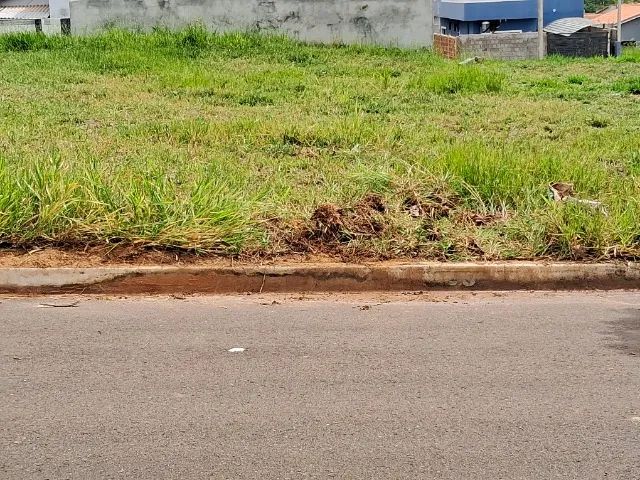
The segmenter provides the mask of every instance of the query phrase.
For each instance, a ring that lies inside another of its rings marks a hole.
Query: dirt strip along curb
[[[459,264],[431,263],[396,265],[315,264],[243,267],[161,267],[63,268],[0,268],[0,294],[45,294],[68,293],[116,294],[223,293],[268,292],[350,292],[383,291],[470,290],[518,290],[627,289],[640,288],[640,264],[593,264],[514,262],[515,263]]]

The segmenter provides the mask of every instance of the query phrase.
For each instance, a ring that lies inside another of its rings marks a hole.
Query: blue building
[[[434,14],[436,22],[436,31],[449,35],[460,35],[486,33],[500,31],[522,31],[526,32],[537,31],[537,0],[434,0]],[[544,20],[546,25],[561,18],[572,17],[584,17],[584,0],[545,0]]]

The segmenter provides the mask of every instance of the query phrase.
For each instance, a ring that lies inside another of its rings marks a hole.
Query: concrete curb
[[[109,294],[232,293],[257,292],[348,292],[454,290],[520,290],[623,289],[640,288],[640,264],[595,264],[516,262],[497,263],[461,263],[457,264],[437,263],[356,265],[352,264],[311,264],[239,267],[165,267],[161,266],[139,267],[81,268],[0,268],[0,294],[50,294],[73,293]]]

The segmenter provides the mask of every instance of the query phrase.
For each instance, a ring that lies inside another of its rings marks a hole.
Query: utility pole
[[[618,57],[622,55],[622,0],[618,0],[617,21],[617,34],[615,46],[615,56]]]
[[[538,0],[537,4],[538,8],[538,53],[539,59],[543,59],[545,56],[544,18],[544,0]]]

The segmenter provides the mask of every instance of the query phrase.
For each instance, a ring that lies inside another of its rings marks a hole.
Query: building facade
[[[434,19],[436,32],[448,35],[462,35],[512,31],[532,32],[537,30],[537,0],[434,0]],[[545,25],[561,18],[572,17],[582,17],[584,13],[584,0],[545,0],[544,19]]]

